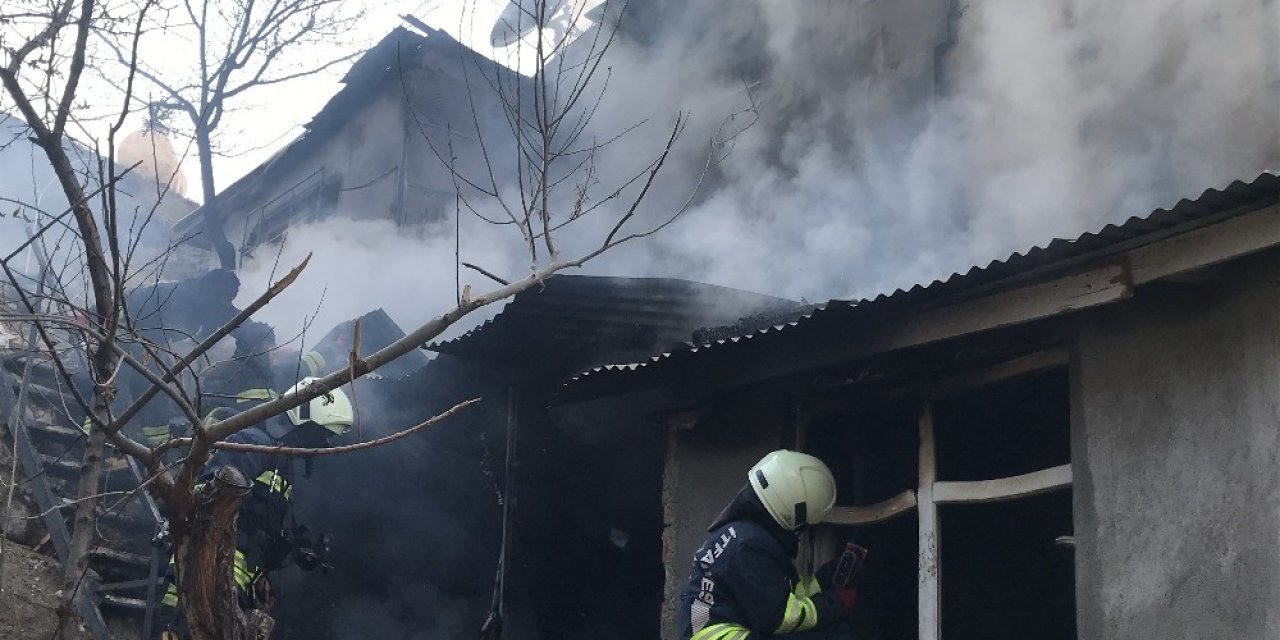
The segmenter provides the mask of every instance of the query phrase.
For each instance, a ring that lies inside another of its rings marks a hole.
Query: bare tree
[[[183,61],[166,56],[167,68],[128,59],[126,48],[117,37],[107,36],[102,40],[115,52],[117,63],[130,72],[135,72],[162,93],[165,106],[185,114],[199,159],[206,234],[217,253],[223,268],[236,269],[236,257],[222,227],[224,217],[218,204],[213,160],[219,149],[217,134],[231,105],[253,91],[320,73],[359,55],[359,51],[338,51],[352,28],[364,17],[363,5],[337,0],[235,0],[231,2],[211,2],[207,0],[181,0],[178,9],[161,25],[166,32],[190,38],[193,47],[174,47],[176,57],[194,56],[188,72],[177,70]]]
[[[94,394],[89,400],[76,393],[77,401],[95,424],[108,425],[113,394],[112,382],[121,358],[111,346],[119,327],[117,311],[121,302],[121,285],[117,268],[122,258],[117,236],[112,235],[104,241],[102,230],[90,206],[90,196],[73,165],[66,144],[66,126],[72,116],[79,84],[85,67],[89,34],[101,16],[93,0],[78,3],[66,0],[50,7],[48,13],[29,12],[24,17],[38,28],[19,43],[5,46],[5,57],[0,72],[0,83],[29,126],[35,143],[44,150],[71,209],[88,276],[91,306],[85,320],[106,339],[88,348],[89,376],[94,382]],[[88,560],[95,500],[86,500],[78,504],[66,570],[64,611],[68,612]],[[90,436],[82,466],[78,494],[86,497],[97,494],[101,471],[101,458],[108,431],[96,428]],[[11,285],[18,290],[28,313],[36,313],[36,307],[28,300],[7,262],[2,265]],[[57,346],[47,329],[37,322],[41,338],[50,353],[57,354]],[[53,359],[71,389],[75,388],[67,365],[56,355]],[[70,31],[74,42],[65,58],[58,42]],[[26,81],[34,74],[24,74],[24,64],[41,71],[38,82]],[[20,34],[8,30],[7,38],[20,38]]]
[[[644,127],[642,122],[604,138],[589,132],[607,82],[605,55],[616,36],[621,10],[573,50],[568,37],[548,31],[547,2],[539,0],[517,18],[532,20],[536,70],[531,78],[512,74],[495,65],[469,68],[475,135],[473,153],[484,159],[479,176],[458,169],[452,137],[442,146],[426,138],[455,181],[459,203],[481,220],[516,230],[529,262],[530,273],[478,295],[461,286],[454,306],[375,353],[361,353],[357,335],[346,365],[301,389],[220,420],[204,420],[197,410],[199,393],[184,382],[197,361],[299,278],[309,257],[233,317],[181,352],[149,339],[138,330],[124,291],[130,274],[130,245],[121,232],[115,190],[119,170],[112,162],[100,162],[101,187],[90,191],[73,169],[64,141],[66,123],[76,113],[78,80],[83,71],[90,34],[100,24],[121,19],[90,0],[61,0],[22,46],[6,46],[0,80],[56,172],[71,209],[67,213],[42,212],[39,237],[66,215],[73,216],[78,260],[88,277],[82,304],[65,292],[53,311],[42,310],[32,300],[30,283],[17,277],[4,257],[0,265],[23,305],[7,320],[31,323],[40,335],[41,346],[92,425],[77,498],[72,553],[66,565],[67,599],[72,598],[85,573],[102,453],[107,443],[146,469],[145,487],[162,504],[169,520],[181,604],[196,640],[255,638],[268,616],[264,611],[243,612],[237,604],[232,573],[236,512],[250,480],[226,468],[202,483],[210,456],[218,448],[297,456],[327,455],[352,449],[289,449],[236,443],[235,434],[360,378],[429,341],[473,311],[536,286],[554,273],[578,266],[624,243],[647,237],[671,224],[693,202],[694,192],[648,214],[641,210],[689,120],[678,112],[662,130],[654,157],[641,161],[637,169],[609,172],[624,178],[605,186],[600,170],[610,144]],[[197,126],[209,133],[222,115],[222,101],[236,96],[234,89],[268,81],[271,61],[300,40],[274,37],[258,42],[261,63],[244,85],[227,80],[250,59],[248,50],[233,44],[220,64],[227,69],[172,91],[172,99],[184,99]],[[152,400],[161,395],[171,401],[191,434],[148,447],[124,430]],[[108,153],[130,107],[135,77],[144,73],[136,61],[149,3],[135,11],[129,47],[120,51],[128,69],[124,102],[105,136]],[[735,113],[711,135],[700,173],[687,182],[696,189],[742,128]],[[474,100],[485,90],[497,96],[504,123],[499,136],[482,125]],[[147,380],[146,390],[123,404],[116,402],[122,368]],[[68,344],[87,355],[91,394],[80,394]],[[388,438],[353,445],[356,449],[382,445],[466,409],[472,400]],[[58,89],[52,110],[44,114],[37,106],[54,84]],[[211,8],[187,5],[194,22]],[[40,55],[45,64],[24,68],[32,55]],[[166,453],[182,454],[175,466],[165,464]],[[95,196],[101,202],[101,220],[89,205]],[[70,34],[65,56],[56,47]],[[196,101],[181,98],[187,90],[197,93]]]

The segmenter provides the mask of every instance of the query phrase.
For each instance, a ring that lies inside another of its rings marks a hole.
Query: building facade
[[[664,637],[674,637],[676,600],[706,527],[743,484],[748,467],[765,452],[784,446],[808,451],[828,461],[840,485],[840,501],[829,525],[811,535],[800,565],[819,562],[849,539],[871,548],[855,622],[864,638],[1060,638],[1275,637],[1280,625],[1273,608],[1280,557],[1271,543],[1280,525],[1279,349],[1274,285],[1280,272],[1280,179],[1268,174],[1071,241],[1061,241],[931,284],[856,303],[835,301],[776,325],[625,366],[596,368],[566,386],[560,401],[567,407],[645,419],[667,435],[663,483],[665,592]]]
[[[279,243],[290,227],[331,217],[342,217],[357,221],[384,220],[405,227],[437,224],[452,217],[456,207],[453,171],[469,176],[481,175],[484,161],[478,145],[477,122],[487,134],[499,130],[503,99],[489,88],[495,76],[510,84],[522,78],[462,45],[446,33],[421,25],[422,31],[399,27],[359,58],[342,80],[342,87],[307,125],[304,133],[264,163],[219,193],[215,214],[240,263],[252,257],[258,247]],[[198,235],[208,220],[210,208],[202,207],[175,224],[176,231]],[[502,138],[487,141],[493,151],[504,147]]]

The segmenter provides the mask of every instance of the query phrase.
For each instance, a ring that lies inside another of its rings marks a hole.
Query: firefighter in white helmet
[[[824,521],[836,502],[836,483],[828,467],[815,456],[782,449],[768,454],[749,470],[744,486],[708,529],[710,535],[694,555],[690,580],[681,596],[679,620],[682,640],[753,640],[787,633],[796,638],[850,638],[840,621],[852,607],[855,597],[851,589],[835,588],[829,583],[834,564],[829,564],[818,572],[818,577],[800,577],[792,563],[798,552],[798,536],[807,526]]]
[[[201,482],[209,481],[220,467],[234,467],[253,483],[250,494],[241,507],[237,523],[237,548],[234,558],[234,576],[242,608],[268,610],[271,604],[269,573],[291,563],[307,571],[323,566],[327,543],[323,536],[313,537],[305,527],[296,526],[289,515],[293,493],[292,459],[277,453],[218,450],[212,455],[201,476]],[[348,432],[354,421],[353,406],[344,391],[335,389],[289,410],[285,414],[233,434],[225,441],[270,447],[277,446],[308,448],[326,448],[331,438]],[[175,611],[170,610],[166,627],[160,637],[165,639],[186,637]],[[301,392],[317,378],[307,377],[282,394],[286,396]],[[177,592],[172,583],[162,603],[171,607],[177,606]]]

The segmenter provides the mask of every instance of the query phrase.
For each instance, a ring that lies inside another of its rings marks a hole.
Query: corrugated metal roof
[[[732,323],[752,314],[771,313],[798,308],[800,303],[746,291],[676,279],[599,277],[576,275],[558,275],[548,279],[544,286],[519,293],[497,316],[456,339],[431,344],[427,348],[442,353],[476,359],[544,368],[571,367],[566,372],[612,359],[641,357],[687,343],[698,328]]]
[[[567,382],[565,386],[586,386],[605,395],[638,372],[673,366],[672,360],[684,361],[712,351],[749,348],[749,344],[774,336],[793,332],[798,328],[841,323],[907,311],[939,302],[980,295],[990,290],[1008,287],[1155,241],[1171,235],[1216,222],[1280,201],[1280,176],[1268,171],[1248,182],[1236,180],[1224,189],[1207,189],[1196,199],[1183,199],[1170,209],[1158,209],[1144,217],[1132,217],[1120,224],[1108,224],[1099,231],[1086,233],[1075,239],[1055,239],[1045,245],[954,274],[947,278],[857,301],[835,300],[816,306],[791,320],[704,344],[688,344],[636,362],[603,365],[579,374]],[[592,395],[593,391],[577,390],[574,396]]]

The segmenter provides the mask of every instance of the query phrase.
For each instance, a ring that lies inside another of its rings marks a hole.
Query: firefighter
[[[830,583],[835,564],[825,565],[815,577],[800,577],[794,567],[799,535],[807,526],[823,521],[836,502],[836,486],[829,468],[814,456],[780,449],[765,456],[748,472],[748,482],[708,529],[710,535],[694,555],[690,580],[681,595],[679,622],[683,640],[755,640],[786,634],[793,639],[851,638],[840,621],[852,607],[855,597],[851,589],[835,589]]]
[[[222,269],[215,269],[196,278],[175,282],[160,282],[142,286],[128,292],[127,301],[130,317],[141,335],[159,345],[166,345],[173,341],[187,339],[198,342],[229,321],[240,311],[233,303],[239,291],[240,281],[234,272]]]
[[[175,282],[160,282],[135,288],[126,294],[128,311],[138,338],[158,345],[161,353],[186,350],[176,345],[198,343],[241,312],[233,303],[241,285],[235,273],[221,269],[215,269],[196,278]],[[171,438],[169,422],[183,414],[171,400],[162,395],[152,399],[126,429],[131,437],[140,437],[153,446]],[[152,384],[144,377],[125,366],[121,375],[123,389],[126,397],[137,398],[149,389]],[[153,358],[139,342],[126,343],[131,355],[140,362],[149,363]],[[237,336],[237,353],[240,340]]]
[[[201,475],[201,482],[208,481],[220,467],[231,466],[253,481],[251,491],[241,507],[238,517],[233,571],[241,606],[245,609],[269,610],[271,603],[269,574],[291,561],[306,571],[322,566],[327,544],[322,536],[313,540],[305,527],[294,525],[290,510],[293,492],[290,458],[272,453],[216,450]],[[354,417],[352,404],[342,390],[333,390],[262,424],[242,430],[228,438],[228,442],[273,446],[320,448],[328,446],[330,438],[349,432]],[[162,603],[166,608],[161,639],[168,640],[183,637],[177,614],[177,588],[171,581]],[[284,394],[296,393],[316,379],[305,378]]]
[[[201,373],[201,410],[207,412],[222,407],[239,412],[267,401],[276,399],[280,395],[274,390],[283,386],[276,378],[271,358],[277,346],[274,331],[270,326],[264,323],[248,320],[234,331],[235,349],[231,359],[217,363]]]
[[[278,397],[277,389],[284,385],[277,384],[271,358],[276,345],[274,330],[265,323],[248,320],[231,333],[235,342],[235,351],[230,359],[218,362],[199,373],[199,402],[196,406],[203,420],[208,423],[228,417]],[[178,413],[172,413],[162,422],[145,424],[140,430],[145,441],[153,447],[173,438],[189,435],[190,427],[185,417]]]

